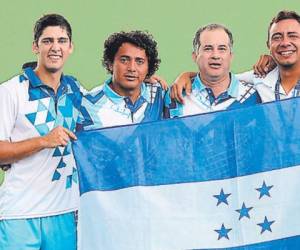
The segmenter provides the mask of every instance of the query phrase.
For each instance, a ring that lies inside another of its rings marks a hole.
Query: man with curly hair
[[[132,31],[130,32],[122,32],[114,33],[108,37],[104,44],[103,65],[111,75],[109,79],[105,81],[104,85],[97,87],[84,97],[82,103],[82,109],[83,119],[78,128],[80,129],[87,130],[105,127],[157,120],[162,118],[164,92],[159,83],[155,84],[144,83],[145,77],[151,77],[159,67],[160,60],[158,57],[157,44],[149,33],[138,31]]]

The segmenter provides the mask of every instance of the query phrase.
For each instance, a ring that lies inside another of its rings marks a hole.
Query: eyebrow
[[[221,45],[217,45],[217,48],[224,47],[226,48],[231,46],[224,44],[219,44]],[[214,47],[214,45],[206,45],[202,46],[205,48],[209,47],[210,48]]]
[[[56,38],[50,37],[45,37],[40,40],[53,40]],[[66,37],[58,37],[57,40],[67,40],[70,38]]]
[[[126,55],[120,55],[120,57],[129,58],[133,58],[132,56]],[[134,57],[134,60],[135,59],[142,60],[146,60],[146,58],[140,57]]]
[[[282,35],[285,33],[283,32],[277,32],[273,34],[272,34],[271,38],[272,37],[276,35]],[[286,33],[289,35],[292,34],[299,34],[299,33],[295,31],[291,31]]]

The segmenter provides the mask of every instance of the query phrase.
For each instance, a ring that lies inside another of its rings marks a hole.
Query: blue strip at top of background
[[[135,186],[145,186],[197,182],[224,179],[293,166],[300,165],[300,98],[296,98],[288,100],[259,105],[247,108],[167,120],[136,125],[123,126],[77,133],[78,139],[73,146],[79,173],[81,194],[88,191],[97,190],[113,190]]]

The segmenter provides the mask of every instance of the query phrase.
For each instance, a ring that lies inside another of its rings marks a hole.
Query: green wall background
[[[1,33],[0,46],[1,59],[0,64],[0,83],[19,73],[22,63],[36,59],[31,51],[32,31],[35,21],[42,15],[48,13],[58,13],[64,15],[72,25],[75,49],[66,66],[65,73],[76,76],[85,87],[89,89],[103,82],[107,75],[101,64],[103,42],[111,33],[120,31],[137,29],[146,30],[153,34],[159,45],[159,53],[162,60],[158,73],[171,83],[179,72],[197,69],[191,60],[192,42],[194,34],[198,27],[209,23],[222,23],[232,31],[234,38],[234,61],[232,67],[233,72],[240,72],[251,68],[258,58],[260,54],[268,52],[265,43],[267,35],[267,28],[272,17],[281,9],[295,10],[300,14],[300,7],[299,0],[254,0],[250,1],[236,0],[216,1],[190,0],[111,0],[106,1],[96,0],[81,1],[77,0],[56,0],[46,1],[28,0],[24,1],[12,0],[8,1],[2,0],[0,11],[0,29]],[[0,184],[3,176],[0,171]],[[2,120],[5,114],[0,114]]]

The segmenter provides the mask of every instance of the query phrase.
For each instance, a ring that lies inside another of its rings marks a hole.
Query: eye
[[[127,58],[123,57],[121,57],[120,60],[121,63],[126,63],[128,61]]]
[[[225,52],[227,51],[227,47],[219,47],[218,49],[220,50],[218,51]]]
[[[58,43],[63,44],[64,44],[68,43],[68,39],[66,38],[59,38],[58,41]]]
[[[288,36],[293,39],[299,38],[299,35],[296,33],[291,33],[293,34],[289,34]]]
[[[204,47],[204,51],[212,51],[212,47]]]
[[[40,42],[43,43],[45,45],[47,45],[51,44],[52,40],[50,39],[44,39]]]
[[[141,65],[144,64],[144,60],[142,59],[136,59],[136,61],[137,65]]]
[[[272,36],[272,40],[277,41],[278,41],[283,37],[281,36],[283,35],[277,34]]]

